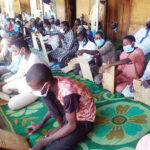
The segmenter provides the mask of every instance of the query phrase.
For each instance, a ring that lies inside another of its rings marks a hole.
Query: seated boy
[[[26,80],[28,84],[32,89],[36,95],[43,97],[43,101],[48,106],[49,112],[41,123],[36,125],[31,124],[27,129],[30,134],[34,133],[36,130],[40,129],[45,122],[51,117],[49,116],[54,116],[59,123],[59,127],[53,130],[42,140],[37,143],[31,150],[40,150],[47,146],[46,150],[73,150],[79,142],[85,139],[86,135],[92,130],[96,114],[96,107],[91,93],[89,89],[83,84],[71,79],[67,77],[61,77],[59,76],[53,77],[51,72],[49,68],[43,64],[36,64],[31,67],[27,73]]]

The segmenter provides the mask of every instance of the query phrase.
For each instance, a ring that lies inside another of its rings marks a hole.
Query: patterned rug
[[[72,74],[64,75],[66,74],[55,73],[54,75],[68,76],[74,79],[84,83],[88,86],[92,93],[93,94],[97,109],[97,115],[94,129],[88,136],[85,141],[78,145],[77,150],[134,150],[139,139],[144,135],[150,132],[150,127],[149,129],[150,121],[150,107],[142,103],[129,98],[125,98],[120,94],[116,93],[113,95],[108,92],[101,87],[92,82],[88,80],[85,80],[79,76],[75,76]],[[41,120],[48,110],[47,109],[42,102],[42,100],[38,100],[38,101],[27,107],[18,111],[13,111],[9,110],[7,106],[0,107],[0,113],[4,120],[7,127],[10,131],[15,132],[24,136],[28,138],[32,147],[35,143],[43,138],[49,129],[53,128],[58,126],[57,122],[53,119],[50,119],[41,130],[31,136],[27,135],[26,128],[31,122],[37,123]]]

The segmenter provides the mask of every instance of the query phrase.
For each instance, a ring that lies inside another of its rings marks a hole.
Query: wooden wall
[[[130,21],[131,1],[132,0],[108,0],[107,13],[107,38],[111,40],[122,40],[122,38],[128,34]],[[118,24],[118,28],[117,33],[112,30],[111,26],[112,22],[117,22]]]
[[[141,28],[144,26],[145,26],[147,20],[150,16],[150,0],[132,0],[131,11],[130,29],[130,34],[134,34],[136,32]]]

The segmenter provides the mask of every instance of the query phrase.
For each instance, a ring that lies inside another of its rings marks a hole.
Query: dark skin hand
[[[68,122],[67,124],[66,124],[57,131],[45,138],[41,141],[36,144],[32,149],[33,150],[43,150],[43,149],[46,145],[50,144],[54,141],[58,139],[62,138],[68,135],[73,132],[76,128],[76,112],[72,112],[71,114],[66,114],[66,118]]]
[[[27,127],[27,131],[29,135],[31,135],[43,127],[43,126],[51,117],[51,116],[50,112],[48,112],[40,123],[34,124],[36,123],[31,123],[31,125]],[[63,126],[63,122],[61,117],[57,117],[56,120],[58,121],[59,125],[59,127],[62,127]]]

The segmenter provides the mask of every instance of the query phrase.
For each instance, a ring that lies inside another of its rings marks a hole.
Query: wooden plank
[[[30,148],[29,144],[28,143],[26,138],[24,137],[10,132],[0,129],[0,149],[3,148],[1,149],[14,150],[29,150]]]
[[[102,82],[103,88],[109,91],[113,94],[114,94],[115,86],[115,68],[113,65],[113,67],[106,69],[104,73],[103,74]]]
[[[78,63],[77,58],[75,58],[71,60],[66,67],[62,68],[61,70],[63,73],[67,73],[75,69],[75,65]]]
[[[144,88],[142,85],[142,81],[136,80],[133,81],[134,93],[134,100],[140,101],[148,105],[150,105],[150,88]]]
[[[32,37],[33,47],[34,49],[39,50],[39,48],[36,37],[35,33],[32,33]]]
[[[50,64],[49,59],[48,57],[46,48],[44,42],[43,37],[41,33],[40,34],[39,32],[38,37],[40,41],[41,45],[44,55],[45,58],[48,63]]]
[[[78,56],[78,61],[80,65],[81,70],[83,77],[83,78],[88,79],[92,81],[93,81],[93,78],[89,63],[88,63],[87,59],[83,56]]]
[[[2,92],[0,92],[0,99],[8,101],[10,100],[10,96]]]

